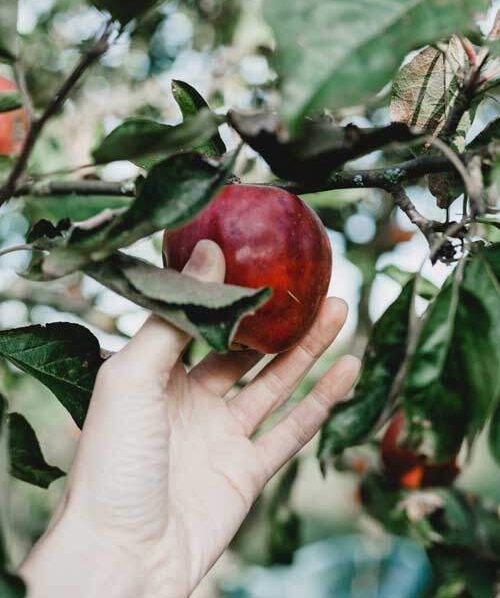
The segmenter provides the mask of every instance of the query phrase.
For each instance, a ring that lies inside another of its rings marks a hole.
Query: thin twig
[[[20,93],[24,108],[27,112],[30,123],[33,122],[35,113],[31,97],[29,93],[26,81],[24,66],[21,60],[22,60],[19,55],[13,64],[13,69],[17,85]]]
[[[434,243],[435,237],[435,233],[433,229],[433,223],[419,212],[411,200],[402,186],[398,186],[393,189],[391,193],[395,203],[408,217],[412,223],[418,227],[428,241],[430,246]]]
[[[33,249],[32,245],[28,244],[17,244],[19,245],[14,245],[1,250],[0,251],[0,257],[1,257],[14,252],[28,250],[26,251],[33,250]]]
[[[103,55],[107,50],[109,46],[109,39],[111,31],[109,23],[103,33],[89,50],[82,55],[77,65],[60,87],[40,117],[32,122],[20,153],[15,165],[0,193],[0,205],[6,202],[14,193],[18,181],[24,171],[39,136],[47,122],[57,113],[64,103],[70,93],[87,69]]]
[[[129,182],[121,182],[117,183],[98,180],[70,180],[64,181],[27,182],[14,191],[15,197],[29,195],[38,197],[47,196],[61,196],[74,194],[79,195],[94,195],[113,196],[134,197],[135,193],[135,187],[133,183]]]
[[[428,141],[443,153],[453,165],[463,180],[465,190],[471,204],[474,213],[483,213],[484,209],[484,189],[482,180],[481,161],[477,164],[478,156],[474,156],[468,163],[469,171],[459,157],[445,142],[438,138],[429,137]]]
[[[96,308],[94,299],[89,299],[79,296],[74,296],[66,292],[54,292],[49,290],[44,286],[27,284],[20,280],[13,286],[0,292],[0,303],[4,301],[15,300],[23,302],[27,308],[33,308],[42,305],[48,306],[60,312],[69,312],[79,317],[91,325],[97,327],[107,333],[128,337],[118,328],[118,318],[104,312]]]
[[[488,55],[484,54],[478,62],[472,65],[466,78],[456,97],[451,110],[438,136],[446,143],[449,143],[455,134],[465,112],[469,109],[476,92],[479,81],[482,68]]]

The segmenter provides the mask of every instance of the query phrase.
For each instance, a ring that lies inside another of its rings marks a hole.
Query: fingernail
[[[186,271],[201,274],[210,270],[214,261],[213,242],[209,240],[200,240],[196,245],[184,269]]]

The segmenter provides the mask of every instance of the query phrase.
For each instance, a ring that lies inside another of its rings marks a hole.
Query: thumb
[[[203,282],[223,282],[225,275],[225,260],[221,248],[214,242],[204,238],[197,243],[190,257],[182,272]]]
[[[154,375],[164,374],[170,371],[177,361],[189,340],[188,335],[160,317],[152,314],[122,352],[134,355],[134,360],[143,361],[145,369]],[[216,243],[210,240],[201,240],[197,244],[184,268],[183,273],[197,279],[202,282],[223,282],[225,275],[225,259],[222,251]]]

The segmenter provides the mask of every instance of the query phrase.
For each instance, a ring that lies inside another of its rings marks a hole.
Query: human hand
[[[210,354],[188,374],[180,359],[189,337],[157,317],[152,315],[125,348],[105,362],[98,375],[92,399],[62,502],[50,526],[21,569],[30,587],[30,598],[60,597],[85,598],[101,596],[127,598],[183,598],[188,597],[229,543],[267,481],[313,437],[327,417],[332,405],[347,395],[357,375],[360,361],[350,355],[339,360],[320,380],[310,394],[273,427],[254,440],[253,435],[270,414],[283,404],[341,329],[348,311],[344,301],[329,298],[323,305],[313,327],[297,347],[273,359],[254,380],[229,401],[224,396],[261,357],[252,350],[222,355]],[[224,281],[224,258],[218,246],[209,240],[198,243],[184,272],[203,281]]]

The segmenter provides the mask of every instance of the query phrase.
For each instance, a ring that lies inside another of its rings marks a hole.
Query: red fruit
[[[405,425],[404,413],[400,410],[393,418],[383,437],[381,445],[381,456],[388,476],[400,485],[409,489],[413,489],[430,486],[443,486],[451,484],[460,472],[456,462],[456,457],[448,461],[440,463],[431,463],[424,455],[420,455],[400,444],[402,439]]]
[[[0,113],[0,155],[15,156],[19,154],[27,132],[28,126],[28,119],[26,111],[23,109]],[[0,92],[9,92],[16,91],[16,87],[12,82],[5,78],[0,76]]]
[[[195,219],[177,230],[165,232],[164,247],[168,266],[178,270],[183,268],[197,242],[202,239],[212,239],[222,248],[226,261],[226,283],[253,288],[268,286],[274,291],[271,298],[256,314],[245,317],[240,324],[235,338],[236,342],[264,353],[277,353],[292,348],[311,327],[329,285],[332,261],[331,248],[325,229],[314,212],[296,196],[286,191],[271,187],[234,184],[225,187]]]

